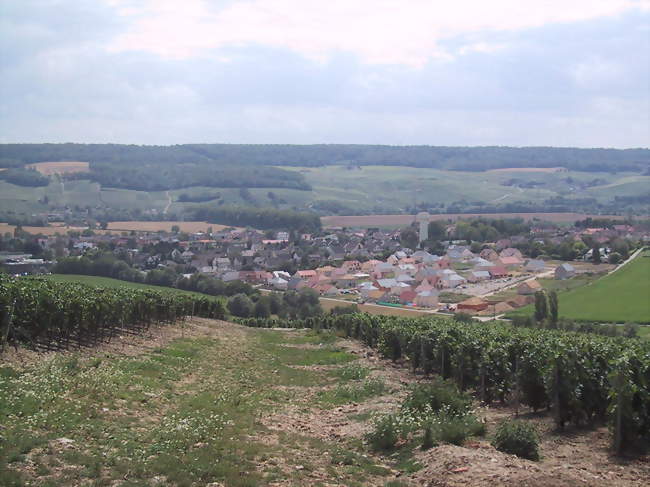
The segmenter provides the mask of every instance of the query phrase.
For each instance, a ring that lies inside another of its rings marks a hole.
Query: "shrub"
[[[526,459],[535,460],[539,460],[539,437],[533,425],[520,421],[516,421],[506,420],[500,424],[493,440],[492,445],[498,450],[507,453],[513,454]]]
[[[243,294],[236,294],[228,300],[227,306],[229,311],[234,315],[240,317],[248,317],[252,315],[253,309],[253,304],[251,300],[247,295]]]
[[[374,422],[374,427],[372,431],[366,435],[366,440],[372,449],[378,451],[383,451],[392,449],[396,444],[400,435],[400,428],[398,420],[395,415],[390,414],[388,415],[382,416]]]
[[[456,445],[462,445],[467,438],[471,436],[483,436],[485,433],[485,425],[476,418],[473,414],[455,415],[444,409],[431,421],[432,434],[434,438],[440,442],[448,443]]]
[[[460,391],[455,384],[449,381],[438,378],[427,384],[420,384],[413,386],[403,404],[404,409],[421,412],[428,410],[435,412],[442,410],[443,408],[452,415],[461,416],[469,412],[472,401],[469,395]]]

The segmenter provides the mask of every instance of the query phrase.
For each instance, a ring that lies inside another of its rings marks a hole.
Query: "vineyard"
[[[303,320],[247,319],[238,321],[247,326],[271,328],[280,327],[307,328],[318,330],[334,330],[340,334],[358,339],[394,361],[405,358],[413,370],[428,374],[435,373],[456,382],[461,389],[471,389],[486,405],[496,401],[514,403],[517,407],[526,406],[534,410],[547,409],[552,411],[558,428],[568,425],[587,426],[608,421],[614,433],[613,444],[617,452],[640,446],[650,438],[650,342],[540,329],[514,328],[504,325],[470,323],[466,324],[447,320],[424,318],[417,319],[357,314],[335,316],[327,315]]]
[[[12,278],[0,275],[0,341],[3,347],[9,343],[23,343],[38,349],[66,349],[73,345],[80,347],[107,341],[121,333],[141,333],[156,323],[174,324],[188,316],[197,316],[209,318],[223,318],[225,312],[222,303],[216,299],[175,293],[123,288],[103,288],[74,283],[59,283],[41,279]]]

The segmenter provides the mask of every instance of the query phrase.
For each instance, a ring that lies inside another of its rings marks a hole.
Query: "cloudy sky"
[[[0,142],[108,142],[150,144],[198,142],[255,143],[355,143],[453,145],[540,145],[594,147],[650,147],[650,0],[92,0],[0,0]]]

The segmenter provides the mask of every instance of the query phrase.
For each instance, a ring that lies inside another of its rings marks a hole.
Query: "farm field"
[[[179,327],[154,327],[144,336],[124,336],[96,349],[41,355],[22,348],[0,357],[0,398],[0,422],[4,425],[0,456],[0,475],[8,485],[157,485],[290,486],[346,485],[351,486],[413,487],[427,485],[433,477],[447,487],[466,485],[579,485],[589,478],[590,485],[641,486],[650,473],[648,464],[634,459],[619,460],[609,455],[606,427],[556,433],[549,415],[526,415],[526,420],[534,422],[541,435],[541,461],[533,462],[496,451],[489,443],[498,423],[516,413],[512,407],[480,408],[477,412],[486,423],[487,436],[470,438],[463,446],[442,443],[424,452],[415,440],[388,454],[373,452],[363,440],[374,415],[396,411],[410,386],[423,380],[410,372],[407,366],[380,358],[356,341],[302,330],[262,330],[214,320],[196,318]]]
[[[517,202],[535,205],[554,197],[575,198],[593,198],[602,203],[610,202],[616,196],[641,196],[647,193],[650,177],[631,173],[590,173],[570,171],[566,172],[520,168],[481,172],[462,172],[398,166],[364,166],[350,170],[347,166],[307,167],[283,167],[282,169],[301,172],[312,187],[312,191],[278,188],[249,188],[247,197],[243,198],[239,188],[197,187],[148,192],[102,187],[98,184],[87,180],[61,181],[57,174],[52,175],[50,184],[45,187],[27,188],[0,181],[0,203],[3,209],[26,214],[44,212],[49,209],[70,206],[122,209],[158,214],[173,213],[180,219],[198,203],[178,201],[182,196],[208,198],[206,204],[220,204],[274,206],[280,208],[312,209],[322,214],[347,214],[358,212],[379,215],[392,215],[402,213],[417,203],[426,203],[442,212],[454,202],[483,203],[494,206]],[[573,217],[558,217],[558,221],[573,221]],[[49,172],[59,171],[53,166],[45,166]],[[523,190],[520,185],[534,185]],[[72,163],[41,163],[50,165]]]
[[[311,204],[317,208],[324,202],[335,201],[354,210],[377,214],[390,214],[403,212],[406,207],[418,202],[423,202],[444,207],[461,200],[491,204],[504,204],[522,200],[536,205],[551,197],[583,198],[589,196],[604,202],[614,198],[609,194],[611,187],[619,187],[621,195],[646,194],[640,185],[650,185],[650,177],[631,173],[610,174],[606,173],[590,173],[570,171],[522,171],[517,168],[511,170],[478,172],[466,172],[395,166],[367,166],[351,169],[346,166],[331,166],[316,168],[282,166],[282,169],[300,171],[312,187]],[[519,184],[535,184],[534,188],[522,189],[515,185],[509,185],[514,179]],[[580,189],[581,185],[592,185],[587,189]]]
[[[56,282],[73,282],[95,286],[110,288],[126,288],[150,290],[175,293],[205,297],[207,296],[212,298],[221,300],[223,298],[210,296],[196,292],[173,288],[119,280],[106,277],[68,274],[51,274],[42,277]]]
[[[75,227],[55,226],[40,227],[38,226],[26,226],[22,227],[24,231],[31,234],[35,234],[52,235],[61,234],[65,235],[69,231],[82,231],[86,228]],[[13,233],[16,227],[5,223],[0,223],[0,234]]]
[[[587,321],[650,323],[650,251],[646,250],[620,269],[597,280],[584,280],[578,277],[580,284],[585,284],[575,288],[566,281],[553,281],[552,285],[544,287],[559,289],[559,315],[564,318]],[[532,314],[533,308],[529,305],[511,314]],[[560,292],[568,287],[573,289]]]
[[[34,169],[44,175],[61,174],[70,173],[89,172],[89,162],[69,161],[63,161],[61,162],[42,162],[30,164],[27,164],[26,167]]]

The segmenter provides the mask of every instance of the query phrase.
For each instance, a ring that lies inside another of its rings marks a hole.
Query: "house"
[[[349,288],[355,286],[357,280],[355,276],[350,274],[345,274],[341,276],[334,277],[334,281],[338,287],[343,288]]]
[[[456,273],[452,273],[450,274],[444,274],[438,282],[437,285],[438,288],[454,288],[466,282],[466,279]]]
[[[439,300],[437,291],[433,290],[419,291],[415,299],[415,304],[420,307],[434,308],[438,306]]]
[[[489,303],[485,300],[479,297],[472,297],[457,304],[456,311],[477,312],[485,310],[488,307]]]
[[[493,261],[497,260],[499,256],[497,252],[493,249],[489,248],[486,248],[481,251],[479,255],[482,258],[489,261]]]
[[[221,278],[224,282],[228,282],[238,280],[240,279],[240,275],[238,271],[229,271],[225,273],[224,273],[222,277]]]
[[[499,256],[502,258],[507,257],[515,257],[519,259],[522,259],[523,255],[522,254],[519,250],[515,248],[509,247],[510,248],[506,248],[500,252]]]
[[[292,290],[298,290],[304,288],[302,287],[307,287],[307,282],[301,278],[299,277],[294,276],[288,281],[287,285],[287,289]]]
[[[299,277],[303,279],[310,279],[316,276],[317,272],[314,270],[298,270],[294,275],[293,277]]]
[[[416,296],[417,298],[417,293],[411,289],[407,289],[399,294],[399,300],[401,304],[406,304],[415,302]]]
[[[505,267],[496,265],[492,267],[488,270],[488,271],[493,279],[506,277],[508,276],[508,272]]]
[[[545,269],[545,262],[542,260],[530,259],[525,265],[525,270],[529,272],[543,272]]]
[[[391,278],[386,278],[388,279],[378,279],[375,284],[376,287],[381,290],[387,291],[397,286],[397,284],[398,284],[396,280]]]
[[[275,289],[280,290],[286,290],[287,288],[288,281],[280,277],[275,276],[271,279],[268,280],[268,285]]]
[[[347,272],[352,273],[358,272],[361,271],[361,264],[359,261],[355,260],[350,260],[352,261],[347,261],[343,262],[342,266]]]
[[[467,278],[468,282],[474,283],[486,280],[489,280],[491,276],[489,272],[490,271],[480,270],[474,270],[469,273]]]
[[[435,288],[429,281],[425,280],[423,280],[415,289],[415,291],[419,293],[422,292],[435,290]]]
[[[570,278],[575,276],[576,272],[574,267],[568,263],[564,263],[556,267],[554,274],[556,279],[562,280]]]
[[[524,282],[520,284],[517,288],[517,293],[521,295],[530,295],[542,290],[541,284],[537,280],[533,279]]]
[[[523,264],[523,260],[515,256],[501,256],[497,262],[501,264],[503,266],[507,268],[514,268],[519,266]]]

